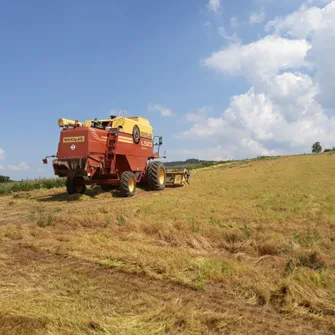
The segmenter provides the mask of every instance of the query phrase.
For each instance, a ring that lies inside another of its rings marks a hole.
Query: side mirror
[[[163,137],[159,137],[159,145],[162,145],[163,143]]]
[[[43,158],[45,159],[42,159],[43,164],[48,164],[47,158]]]

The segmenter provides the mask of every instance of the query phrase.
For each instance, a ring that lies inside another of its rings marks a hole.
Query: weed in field
[[[264,242],[259,242],[258,246],[258,251],[261,256],[266,255],[278,255],[281,251],[282,247],[279,241],[277,240],[271,239],[273,240],[262,241]]]
[[[324,268],[325,267],[325,263],[317,252],[314,252],[308,255],[301,255],[299,258],[299,264],[302,266],[308,267],[315,270],[319,270]]]
[[[302,246],[305,247],[309,247],[313,246],[317,238],[309,233],[302,235],[298,234],[294,236],[294,240]]]
[[[10,224],[6,226],[5,226],[2,232],[4,237],[5,237],[11,240],[21,240],[23,237],[21,224]],[[1,232],[0,234],[0,239],[1,237]]]
[[[54,225],[53,216],[49,214],[48,214],[43,213],[39,215],[36,221],[36,224],[40,227],[44,228],[49,226],[53,226]]]
[[[242,242],[245,238],[245,232],[238,228],[229,228],[231,229],[227,229],[223,232],[223,236],[224,240],[230,243]]]
[[[118,220],[117,223],[118,225],[122,225],[121,226],[126,224],[126,218],[125,220],[124,216],[120,215],[122,216],[119,216],[117,220]]]

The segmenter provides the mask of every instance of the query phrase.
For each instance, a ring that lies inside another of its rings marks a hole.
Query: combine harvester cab
[[[135,194],[137,182],[146,184],[150,190],[162,190],[167,186],[182,186],[189,182],[189,173],[186,169],[175,171],[167,170],[162,162],[156,159],[162,158],[159,153],[163,141],[162,137],[154,136],[152,128],[148,120],[140,117],[121,117],[111,116],[111,119],[97,120],[88,120],[84,123],[62,118],[58,119],[58,125],[62,128],[58,145],[57,155],[44,157],[43,162],[47,163],[47,157],[55,157],[52,163],[55,175],[67,178],[66,186],[68,194],[84,193],[86,185],[95,184],[100,185],[104,191],[108,191],[118,185],[121,196],[127,197]]]

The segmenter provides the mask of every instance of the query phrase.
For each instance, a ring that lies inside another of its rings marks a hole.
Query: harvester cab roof
[[[62,118],[58,118],[58,123],[59,127],[91,127],[101,129],[106,129],[107,126],[110,126],[111,128],[120,130],[125,133],[133,134],[134,128],[138,128],[140,137],[151,139],[153,138],[153,130],[150,124],[149,120],[138,116],[126,117],[123,116],[119,117],[113,115],[107,119],[102,119],[86,120],[83,124],[77,120],[70,120]]]

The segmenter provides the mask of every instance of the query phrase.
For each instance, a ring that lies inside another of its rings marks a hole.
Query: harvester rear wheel
[[[165,188],[166,180],[166,171],[164,166],[162,162],[158,161],[155,161],[148,164],[146,175],[146,179],[151,190],[162,190]]]
[[[119,189],[121,197],[130,197],[134,195],[136,191],[136,179],[134,173],[130,171],[124,171],[121,176]]]
[[[83,184],[80,184],[79,181],[85,179],[82,177],[67,177],[66,184],[67,193],[71,195],[71,194],[75,194],[78,193],[82,194],[85,192],[86,188],[87,187]]]

